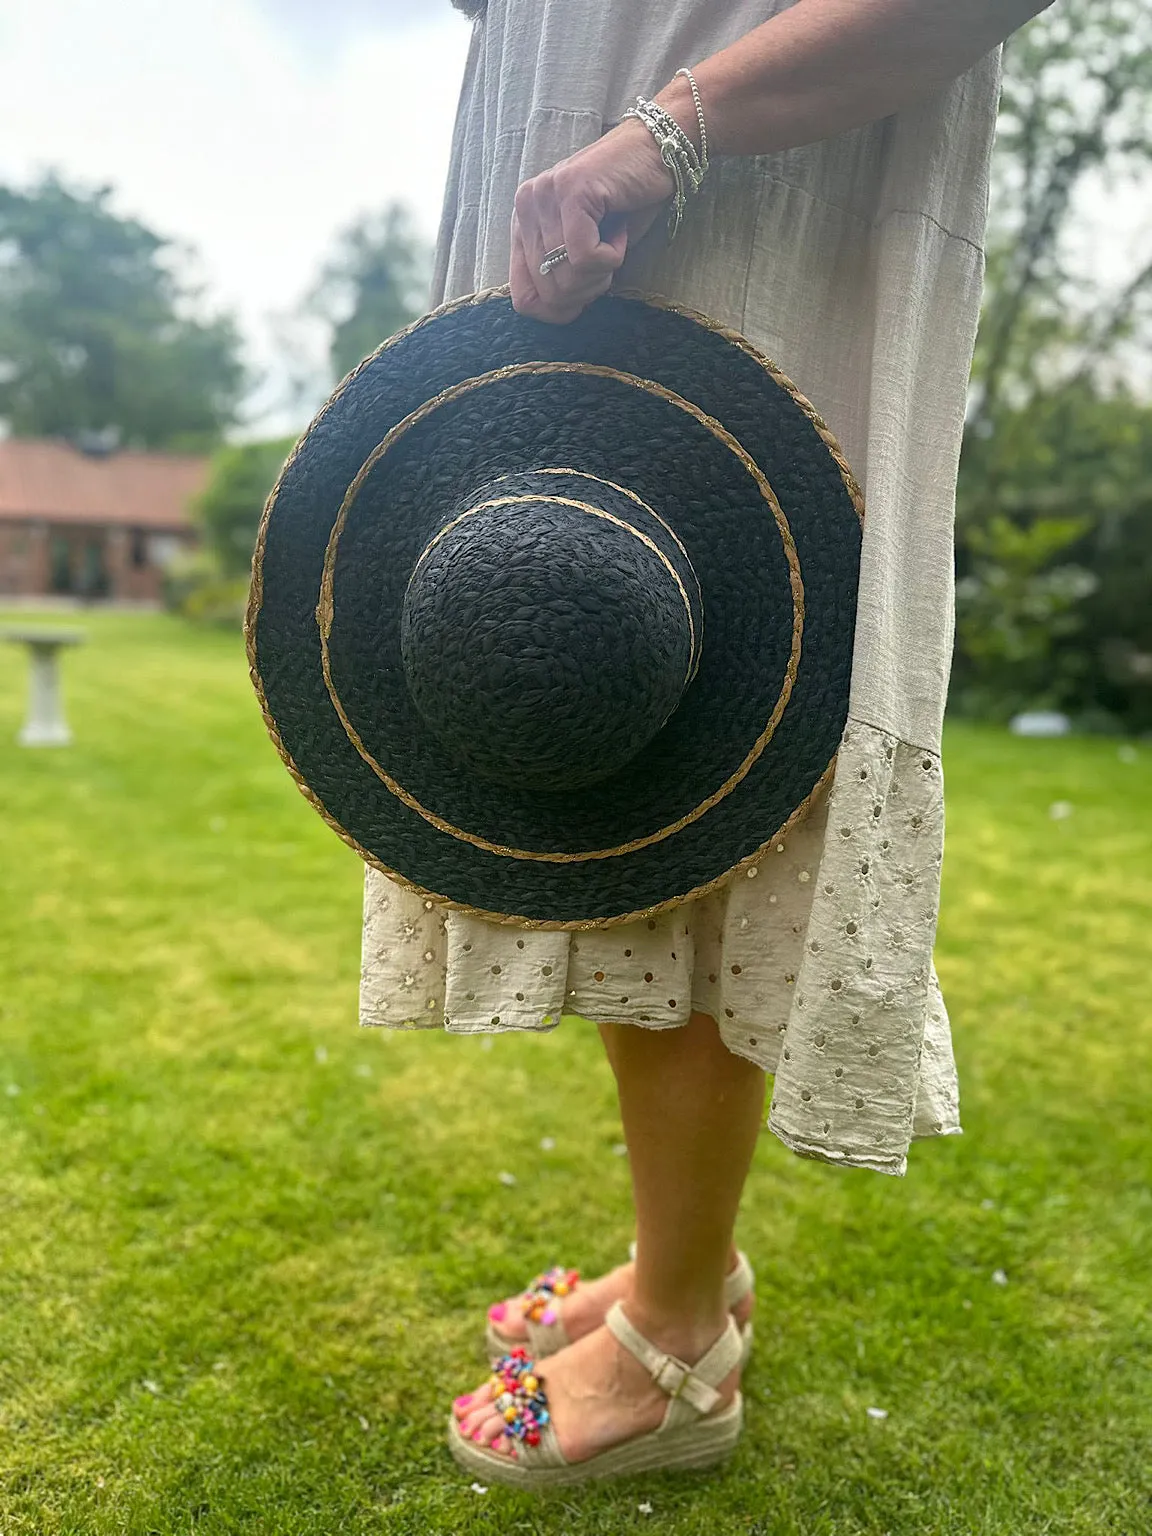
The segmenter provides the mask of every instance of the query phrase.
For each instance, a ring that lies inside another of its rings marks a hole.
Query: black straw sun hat
[[[504,289],[449,303],[385,344],[342,384],[295,447],[268,502],[259,536],[246,629],[251,670],[271,735],[293,776],[322,815],[368,862],[428,897],[489,918],[543,928],[598,927],[649,915],[715,888],[799,818],[832,765],[847,714],[863,508],[860,492],[831,433],[793,384],[742,338],[693,313],[634,297],[602,298],[571,326],[551,326],[516,315]]]

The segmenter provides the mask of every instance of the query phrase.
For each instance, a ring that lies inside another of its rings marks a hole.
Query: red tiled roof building
[[[174,555],[198,541],[189,506],[208,481],[209,462],[205,457],[129,450],[90,452],[59,441],[9,439],[0,442],[0,597],[68,597],[153,603],[160,599],[162,572]]]

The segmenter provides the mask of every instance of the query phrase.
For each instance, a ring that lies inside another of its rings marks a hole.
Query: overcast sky
[[[48,167],[87,184],[113,184],[117,209],[198,248],[199,274],[215,298],[238,315],[257,366],[270,367],[275,357],[276,316],[293,311],[310,285],[337,232],[357,215],[398,196],[410,204],[427,236],[435,234],[455,109],[470,32],[469,22],[444,0],[0,0],[0,180],[22,182]]]

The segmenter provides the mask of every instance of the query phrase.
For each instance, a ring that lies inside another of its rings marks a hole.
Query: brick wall
[[[0,595],[30,597],[48,592],[49,575],[48,564],[48,525],[41,521],[18,522],[0,521]]]
[[[190,532],[160,532],[116,526],[49,524],[43,521],[24,521],[0,519],[0,596],[34,597],[67,595],[86,596],[85,581],[93,575],[93,561],[100,567],[103,578],[101,596],[108,600],[158,604],[162,596],[163,568],[177,549],[193,547],[196,537]],[[70,573],[67,587],[59,585],[64,572]]]

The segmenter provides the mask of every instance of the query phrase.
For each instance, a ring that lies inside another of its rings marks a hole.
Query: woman
[[[617,1082],[637,1208],[636,1262],[570,1288],[553,1275],[528,1295],[492,1306],[489,1338],[496,1348],[536,1345],[532,1375],[543,1383],[564,1481],[624,1469],[618,1447],[653,1447],[674,1389],[690,1398],[705,1446],[708,1420],[732,1423],[741,1367],[728,1316],[742,1329],[752,1309],[748,1275],[732,1244],[735,1219],[763,1112],[765,1071],[777,1074],[769,1126],[798,1153],[899,1175],[910,1139],[960,1131],[949,1027],[931,964],[943,837],[939,739],[951,649],[951,519],[965,392],[980,298],[988,164],[999,84],[999,44],[1046,0],[729,0],[456,0],[475,20],[437,254],[437,300],[508,281],[517,310],[564,325],[615,283],[663,296],[743,332],[816,402],[863,483],[867,505],[850,713],[831,794],[745,881],[653,920],[586,934],[524,932],[438,909],[371,869],[367,878],[362,1020],[370,1024],[444,1022],[457,1031],[550,1027],[563,1010],[597,1021]],[[532,1452],[508,1433],[490,1381],[455,1401],[457,1458],[498,1480],[541,1481]],[[661,237],[673,180],[650,126],[626,113],[638,94],[654,98],[713,162],[671,245]],[[661,981],[681,1003],[662,1017],[643,1011]],[[708,1356],[700,1384],[684,1389],[685,1372]],[[422,1015],[401,1018],[413,989]]]

